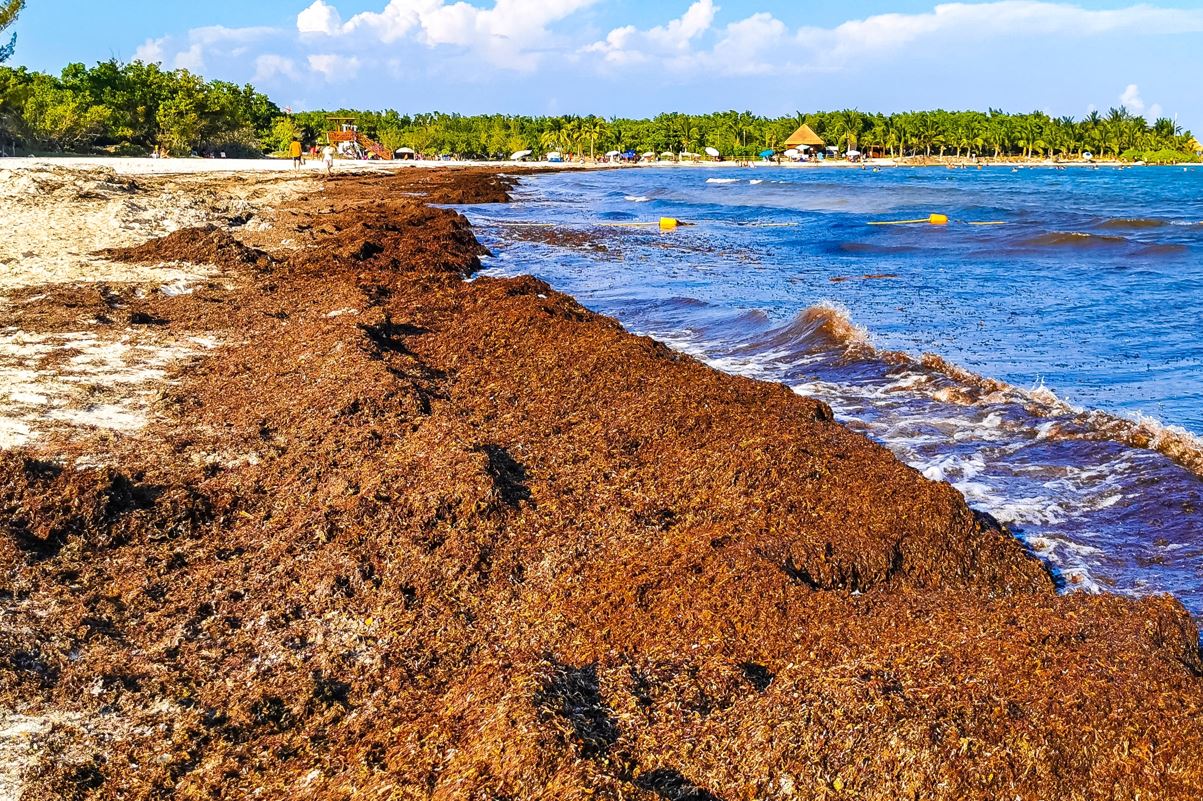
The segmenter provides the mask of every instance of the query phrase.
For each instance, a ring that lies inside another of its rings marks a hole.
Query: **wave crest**
[[[1050,232],[1023,240],[1021,244],[1030,247],[1055,247],[1078,248],[1115,247],[1128,244],[1130,240],[1123,236],[1113,235],[1094,234],[1083,232]]]
[[[936,400],[962,405],[992,404],[1010,402],[1023,406],[1032,417],[1042,419],[1041,437],[1050,440],[1111,441],[1137,449],[1157,452],[1203,479],[1203,439],[1179,426],[1168,425],[1148,416],[1138,414],[1128,417],[1099,410],[1082,409],[1062,399],[1052,390],[1042,385],[1024,389],[999,380],[981,376],[932,354],[925,354],[918,362],[921,366],[954,382],[952,386],[944,386],[931,393]]]
[[[1097,227],[1104,229],[1136,229],[1157,228],[1166,226],[1170,223],[1165,220],[1153,218],[1112,218],[1099,223]]]
[[[764,333],[751,340],[745,341],[744,348],[762,351],[781,351],[798,354],[837,351],[845,355],[860,358],[871,358],[878,353],[867,330],[853,322],[848,311],[833,303],[821,303],[803,310],[788,323]]]

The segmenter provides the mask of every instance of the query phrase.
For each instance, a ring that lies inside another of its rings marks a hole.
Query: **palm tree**
[[[682,131],[681,144],[686,152],[693,152],[696,143],[700,140],[703,135],[701,129],[695,126],[687,124]]]
[[[590,139],[590,159],[595,161],[595,149],[597,140],[609,135],[609,126],[603,118],[591,117],[584,121],[582,129],[582,134]]]
[[[939,143],[940,137],[940,129],[933,115],[927,111],[918,115],[916,120],[915,137],[917,145],[923,147],[925,151],[925,156],[930,157],[933,146]]]
[[[1043,149],[1044,143],[1041,138],[1041,128],[1035,115],[1025,115],[1019,119],[1015,131],[1017,136],[1016,144],[1023,148],[1023,156],[1030,159],[1035,151]]]
[[[560,131],[552,130],[547,130],[540,134],[539,142],[544,152],[561,151],[561,135]]]
[[[563,140],[568,148],[571,155],[576,156],[580,154],[582,142],[585,137],[583,121],[579,118],[573,117],[568,117],[564,123],[562,130]]]
[[[753,131],[753,126],[756,120],[756,116],[749,111],[736,113],[734,121],[736,130],[739,135],[739,143],[742,148],[746,149],[747,145],[747,137],[749,133]]]

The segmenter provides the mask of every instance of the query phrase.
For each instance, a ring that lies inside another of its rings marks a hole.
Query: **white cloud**
[[[230,28],[222,26],[208,26],[192,29],[182,37],[168,36],[156,39],[149,39],[136,49],[134,59],[149,63],[169,64],[173,68],[200,72],[206,69],[207,56],[224,59],[245,55],[251,46],[278,34],[277,29],[265,27]]]
[[[167,37],[156,39],[149,39],[136,49],[133,59],[147,64],[161,63],[165,58],[164,46],[169,41]]]
[[[1166,8],[1142,4],[1119,9],[1095,10],[1048,0],[1001,0],[979,3],[943,3],[926,12],[881,14],[847,21],[831,28],[805,26],[792,30],[773,15],[762,11],[717,29],[713,24],[717,11],[711,0],[697,0],[681,18],[643,31],[629,25],[612,30],[604,40],[585,47],[583,53],[601,55],[603,64],[618,66],[656,62],[667,68],[704,70],[707,75],[795,74],[799,71],[835,71],[870,60],[908,52],[911,48],[1002,39],[1027,40],[1036,37],[1082,38],[1118,32],[1137,32],[1143,36],[1203,32],[1203,10]]]
[[[390,0],[380,12],[361,12],[343,23],[337,9],[320,0],[316,1],[297,16],[297,28],[303,33],[320,33],[359,42],[365,41],[388,45],[409,41],[431,48],[450,47],[469,51],[496,67],[521,71],[533,71],[547,51],[556,49],[556,41],[548,27],[594,4],[599,0],[496,0],[491,8],[480,8],[465,2],[447,2],[443,0]]]
[[[711,29],[718,9],[711,0],[696,0],[681,16],[663,25],[644,30],[640,30],[633,26],[624,26],[610,31],[605,40],[588,46],[584,52],[601,54],[606,62],[617,64],[642,63],[656,57],[671,59],[689,56],[692,43]]]
[[[1155,120],[1163,115],[1161,106],[1157,102],[1147,106],[1142,96],[1138,85],[1133,83],[1128,85],[1120,96],[1119,101],[1127,110],[1135,114],[1140,115],[1151,121]]]
[[[297,21],[297,30],[302,34],[316,34],[333,35],[339,32],[342,25],[341,17],[337,9],[325,3],[321,0],[316,0],[313,4],[298,14]]]
[[[185,50],[178,52],[173,59],[173,64],[174,68],[188,70],[195,73],[199,73],[203,72],[205,68],[204,53],[204,46],[200,43],[195,43]]]
[[[327,81],[332,83],[353,80],[358,74],[361,64],[360,58],[353,56],[344,56],[336,54],[314,54],[307,57],[310,70],[321,74]]]
[[[729,74],[744,75],[769,74],[780,71],[782,67],[780,55],[783,48],[788,46],[789,30],[785,24],[768,13],[760,13],[726,26],[720,39],[713,47],[711,61]]]
[[[1016,36],[1027,38],[1039,36],[1087,37],[1120,31],[1138,31],[1143,34],[1197,32],[1203,30],[1203,11],[1165,8],[1141,5],[1109,10],[1093,10],[1074,5],[1036,0],[999,0],[985,3],[953,3],[937,5],[931,12],[912,14],[884,14],[846,22],[832,29],[805,27],[798,31],[797,42],[811,51],[824,54],[824,61],[830,65],[839,66],[861,58],[891,53],[924,40],[953,37],[958,41],[976,41]]]
[[[255,61],[255,71],[252,82],[256,83],[272,81],[278,77],[282,77],[297,81],[301,78],[294,59],[276,54],[264,54],[257,57]]]

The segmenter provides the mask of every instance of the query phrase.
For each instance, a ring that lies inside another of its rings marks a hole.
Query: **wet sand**
[[[486,170],[413,171],[293,182],[245,196],[250,178],[133,183],[121,190],[157,221],[208,185],[215,199],[181,225],[81,240],[77,269],[4,288],[7,326],[28,343],[75,342],[33,366],[44,381],[70,385],[90,342],[191,348],[156,363],[122,350],[122,368],[158,371],[137,379],[137,425],[106,427],[88,418],[12,413],[32,434],[0,456],[0,791],[33,799],[197,796],[612,799],[895,798],[1194,798],[1203,788],[1203,663],[1193,622],[1175,600],[1058,593],[1044,566],[946,484],[929,481],[878,445],[834,422],[829,407],[776,385],[725,375],[618,326],[533,278],[474,278],[483,251],[463,216],[425,203],[500,202],[515,179]],[[97,366],[101,391],[124,383]],[[98,201],[87,196],[60,201],[67,210]],[[224,200],[247,200],[232,216]]]

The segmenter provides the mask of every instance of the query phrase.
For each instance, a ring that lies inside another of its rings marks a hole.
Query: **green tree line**
[[[449,154],[464,157],[503,157],[524,149],[592,157],[609,152],[697,153],[711,146],[728,158],[752,158],[766,150],[781,152],[787,139],[801,124],[807,124],[828,143],[843,152],[854,150],[892,156],[966,156],[1045,158],[1080,158],[1085,151],[1099,157],[1154,160],[1192,160],[1199,143],[1168,117],[1151,123],[1121,106],[1077,120],[1067,117],[1055,118],[1040,112],[1011,115],[995,109],[984,112],[931,111],[876,115],[852,109],[769,118],[746,112],[729,111],[698,115],[667,113],[648,119],[563,116],[533,117],[498,115],[463,116],[459,114],[337,111],[336,115],[356,118],[362,131],[393,150],[405,146],[427,155]],[[319,142],[328,116],[326,112],[296,114],[280,132],[280,139],[298,134],[307,142]]]
[[[0,137],[28,151],[147,152],[156,147],[177,154],[220,150],[234,156],[283,151],[295,136],[307,146],[322,145],[331,116],[353,117],[362,132],[394,150],[405,146],[427,156],[446,154],[464,158],[503,158],[516,151],[561,152],[568,156],[593,157],[610,152],[698,153],[711,146],[728,158],[753,158],[765,149],[780,152],[791,133],[804,123],[837,148],[891,156],[982,156],[1000,158],[1080,158],[1085,151],[1101,157],[1157,162],[1194,160],[1198,142],[1168,117],[1151,123],[1122,107],[1076,119],[1040,113],[1010,114],[993,108],[985,112],[940,110],[877,115],[852,109],[768,117],[733,110],[706,114],[665,113],[649,119],[554,116],[477,115],[346,110],[286,114],[253,87],[206,80],[185,70],[166,70],[156,64],[108,62],[90,68],[72,63],[58,76],[0,67]]]
[[[166,71],[156,64],[105,62],[90,69],[81,64],[69,64],[58,77],[19,68],[0,68],[0,138],[29,151],[144,153],[157,149],[179,155],[222,151],[231,156],[259,155],[270,142],[271,129],[282,112],[269,98],[250,87],[219,81],[208,81],[185,70]]]

